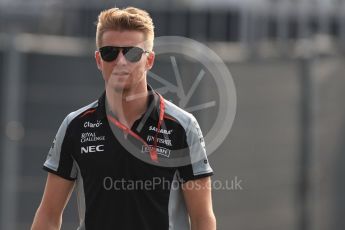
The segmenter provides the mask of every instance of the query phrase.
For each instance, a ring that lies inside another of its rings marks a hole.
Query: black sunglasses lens
[[[121,48],[123,53],[123,54],[128,61],[131,62],[138,62],[141,58],[141,57],[144,52],[144,50],[138,47],[118,47],[106,46],[99,49],[101,56],[104,61],[109,62],[114,61],[117,57],[120,51]]]
[[[138,62],[141,58],[141,57],[144,52],[141,48],[137,47],[125,47],[127,48],[123,48],[123,53],[127,60],[131,62]]]
[[[101,56],[104,61],[109,62],[114,61],[117,57],[119,53],[119,51],[120,49],[116,47],[107,46],[105,47],[100,48],[100,50]]]

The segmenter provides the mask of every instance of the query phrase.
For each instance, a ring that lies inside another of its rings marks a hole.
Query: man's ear
[[[148,53],[146,65],[146,69],[149,70],[153,67],[154,62],[155,58],[155,54],[154,51],[150,51],[150,53]]]
[[[100,53],[97,49],[95,52],[95,58],[97,66],[99,70],[102,70],[102,62],[101,58]]]

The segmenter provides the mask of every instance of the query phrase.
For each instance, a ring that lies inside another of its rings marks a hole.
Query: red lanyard
[[[160,107],[159,120],[157,126],[156,134],[155,135],[153,148],[150,148],[150,147],[145,140],[143,140],[140,136],[124,125],[115,118],[110,115],[107,115],[108,120],[110,121],[116,126],[122,130],[126,133],[129,134],[135,138],[140,141],[149,149],[151,160],[158,162],[157,149],[157,143],[158,133],[160,132],[160,128],[164,118],[165,106],[163,97],[159,94],[160,103]]]

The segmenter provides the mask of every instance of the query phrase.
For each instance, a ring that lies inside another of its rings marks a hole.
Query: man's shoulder
[[[95,101],[83,107],[71,112],[66,116],[65,121],[67,124],[68,125],[69,125],[77,119],[75,118],[81,117],[83,117],[82,116],[95,111],[97,109],[98,105],[98,100]]]
[[[173,103],[167,100],[165,100],[165,114],[166,114],[177,120],[185,130],[187,129],[192,122],[196,121],[195,117],[190,113],[183,109],[179,107]]]

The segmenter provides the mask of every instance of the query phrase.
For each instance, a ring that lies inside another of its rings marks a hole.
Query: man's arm
[[[31,230],[56,230],[60,229],[62,220],[62,214],[65,207],[68,201],[73,190],[74,185],[74,181],[67,180],[52,173],[48,173],[45,189],[41,203],[37,211],[32,225]]]
[[[188,181],[182,185],[182,189],[188,212],[190,216],[191,222],[191,230],[216,230],[216,220],[215,216],[213,212],[211,192],[211,181],[210,177],[206,177],[200,179]]]

